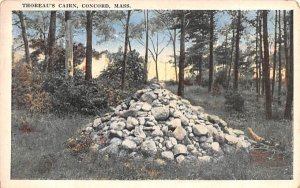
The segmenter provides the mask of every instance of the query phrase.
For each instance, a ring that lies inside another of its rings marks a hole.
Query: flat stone
[[[174,146],[173,151],[174,155],[176,156],[182,154],[186,155],[187,153],[187,147],[185,145],[181,144],[178,144]]]
[[[165,151],[161,153],[161,157],[164,159],[169,160],[174,160],[174,156],[173,152],[169,151]]]
[[[130,116],[135,117],[137,116],[138,112],[138,110],[134,109],[131,109],[127,110],[121,111],[119,115],[122,117],[126,118]]]
[[[204,125],[200,124],[195,124],[197,125],[193,126],[193,133],[198,136],[205,135],[207,135],[208,131],[208,130]]]
[[[155,142],[151,140],[148,140],[144,141],[141,145],[141,150],[144,154],[148,155],[153,156],[157,153],[157,150]]]
[[[204,163],[209,163],[211,159],[209,156],[200,156],[202,157],[199,156],[198,158],[199,162]]]
[[[119,146],[114,144],[112,144],[104,148],[103,148],[98,152],[100,153],[104,153],[111,154],[115,155],[119,153]]]
[[[244,135],[244,132],[240,130],[236,129],[233,129],[232,132],[238,136],[240,135]]]
[[[137,146],[136,143],[131,140],[127,139],[125,139],[122,143],[122,145],[121,143],[122,148],[130,150],[132,150],[136,149]]]
[[[217,142],[212,142],[211,147],[212,151],[215,153],[220,153],[221,149],[219,143]]]
[[[134,135],[137,137],[139,137],[145,139],[146,138],[146,134],[144,132],[142,127],[140,126],[136,127],[135,127],[134,131]]]
[[[238,138],[232,135],[225,134],[225,140],[226,140],[228,144],[236,144],[238,142]]]
[[[150,104],[157,98],[157,95],[152,92],[146,92],[148,93],[144,93],[141,97],[141,99],[140,97],[141,101],[146,102]]]
[[[179,126],[173,131],[173,135],[177,140],[181,140],[180,141],[184,139],[186,135],[186,132],[184,128],[180,126]]]
[[[152,108],[152,106],[148,103],[143,103],[142,108],[142,110],[147,112],[151,110]]]
[[[212,123],[219,123],[220,122],[220,118],[218,116],[214,115],[208,115],[207,117],[209,122],[210,121]]]
[[[114,130],[119,131],[124,129],[126,125],[125,122],[112,122],[110,125],[110,129]]]

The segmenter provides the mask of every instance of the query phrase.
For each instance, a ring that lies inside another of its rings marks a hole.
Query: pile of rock
[[[92,148],[101,153],[107,153],[124,157],[143,158],[147,157],[164,159],[165,160],[174,160],[180,163],[185,160],[190,159],[199,160],[203,162],[207,162],[226,154],[234,153],[238,150],[247,150],[250,144],[243,131],[230,128],[227,127],[227,123],[223,120],[216,116],[205,113],[201,107],[191,105],[190,102],[178,96],[163,88],[158,84],[152,84],[149,88],[137,91],[135,94],[127,99],[114,109],[114,112],[105,114],[103,117],[96,119],[85,128],[82,133],[89,136],[93,142]]]

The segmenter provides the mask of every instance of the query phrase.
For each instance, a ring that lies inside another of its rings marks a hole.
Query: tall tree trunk
[[[284,40],[285,56],[285,62],[286,60],[285,69],[286,69],[285,72],[285,81],[286,85],[288,85],[289,73],[289,60],[288,45],[288,38],[287,25],[287,21],[286,10],[284,10],[283,13],[284,19],[283,24],[284,22]]]
[[[92,22],[93,16],[91,11],[86,11],[86,17],[87,21],[86,28],[86,47],[86,69],[85,80],[91,80],[92,78]]]
[[[30,67],[32,66],[31,63],[30,55],[29,50],[28,40],[27,38],[26,25],[24,20],[24,16],[22,11],[18,11],[17,14],[19,18],[21,26],[22,36],[23,42],[24,42],[25,58],[26,62]]]
[[[179,67],[179,79],[177,95],[183,97],[184,95],[184,70],[185,52],[185,11],[182,10],[181,13],[181,21],[180,26],[181,30],[180,41],[180,50]]]
[[[177,69],[176,54],[176,28],[173,29],[174,31],[173,45],[173,49],[174,61],[175,73],[176,83],[178,83],[178,76]]]
[[[53,54],[54,47],[55,43],[56,27],[56,11],[51,11],[50,19],[50,23],[48,37],[48,56],[47,60],[48,72],[52,72],[54,69],[54,57],[52,57],[56,54]]]
[[[145,61],[144,68],[145,84],[146,84],[148,80],[148,50],[149,34],[148,19],[148,10],[144,10],[146,11],[145,14],[145,27],[146,35],[145,50]]]
[[[265,9],[263,12],[263,35],[264,53],[264,71],[265,85],[265,89],[266,111],[266,115],[267,119],[273,118],[272,117],[272,100],[270,88],[270,78],[269,59],[269,55],[268,30],[267,21],[268,13]]]
[[[74,76],[73,56],[73,45],[72,28],[71,11],[65,11],[65,20],[66,24],[65,33],[66,33],[65,38],[66,42],[65,43],[66,50],[65,59],[65,77],[67,80],[69,76],[72,77]]]
[[[278,18],[279,34],[279,40],[278,38],[279,44],[278,49],[279,53],[278,54],[279,58],[278,56],[279,61],[278,70],[279,74],[278,72],[278,104],[281,105],[281,95],[282,79],[282,65],[281,54],[282,50],[281,46],[282,44],[281,27],[281,12],[279,9]]]
[[[202,81],[202,55],[201,53],[199,58],[198,65],[198,84],[201,85]]]
[[[214,13],[211,9],[210,14],[210,30],[209,41],[210,39],[209,46],[209,52],[210,50],[209,59],[209,79],[208,88],[208,92],[211,92],[213,80],[213,51],[214,35],[213,37],[214,33]]]
[[[234,91],[238,91],[238,77],[239,61],[239,46],[240,38],[241,22],[241,10],[238,10],[238,13],[237,28],[236,40],[235,47],[236,45],[235,51],[235,55],[234,72],[234,78],[233,89]]]
[[[231,52],[230,61],[228,73],[227,89],[231,88],[229,86],[230,84],[231,72],[233,60],[234,49],[234,45],[235,35],[234,28],[232,28],[232,35],[231,48]]]
[[[159,54],[158,49],[159,45],[158,40],[159,42],[159,36],[157,32],[156,34],[156,38],[157,42],[156,40],[156,46],[157,52],[155,53],[155,57],[156,71],[156,75],[157,81],[159,81],[158,66],[158,52]]]
[[[125,76],[126,68],[127,54],[127,50],[129,49],[127,49],[129,37],[128,36],[129,25],[131,10],[128,10],[127,15],[126,25],[125,30],[125,39],[124,50],[123,59],[122,74],[121,87],[123,91],[125,87]]]
[[[289,66],[289,75],[287,93],[286,104],[284,117],[287,119],[293,119],[292,116],[293,98],[293,67],[294,61],[293,63],[294,57],[293,58],[294,54],[293,42],[294,44],[293,37],[293,31],[294,33],[293,26],[294,22],[293,21],[293,10],[291,10],[290,13],[290,52],[289,61],[290,59]]]
[[[272,99],[274,95],[275,82],[276,74],[276,69],[277,53],[277,22],[278,18],[277,11],[276,9],[275,18],[275,29],[274,44],[274,57],[273,68],[272,83]]]
[[[262,66],[259,68],[263,71],[260,71],[263,72],[264,68],[264,62],[263,64],[264,59],[263,54],[263,43],[262,28],[262,15],[260,11],[259,20],[259,27],[260,49],[260,65]],[[265,92],[265,75],[262,73],[261,76],[261,87],[262,89],[261,92],[263,96]]]
[[[256,89],[257,97],[257,101],[259,100],[260,92],[260,78],[259,74],[260,74],[259,70],[259,66],[258,59],[259,58],[258,53],[258,25],[256,25],[256,29],[255,44],[255,50],[256,54],[255,58],[256,70],[255,68],[256,76]]]

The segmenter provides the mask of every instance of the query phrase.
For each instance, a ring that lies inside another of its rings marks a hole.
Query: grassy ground
[[[11,178],[14,179],[292,179],[292,122],[280,119],[266,121],[263,114],[262,99],[257,102],[255,97],[248,93],[243,94],[247,99],[246,106],[246,110],[244,114],[226,110],[224,106],[224,99],[222,96],[214,97],[207,94],[206,90],[197,86],[186,87],[186,98],[190,99],[193,104],[201,105],[209,113],[215,114],[221,117],[228,122],[230,126],[243,130],[247,127],[253,128],[259,135],[266,137],[272,137],[278,140],[284,146],[284,150],[288,156],[282,163],[260,164],[253,162],[249,156],[238,154],[231,156],[227,156],[221,161],[205,165],[201,164],[192,164],[184,163],[180,165],[173,163],[162,164],[158,161],[133,161],[127,158],[121,159],[108,156],[102,156],[91,153],[84,153],[77,155],[73,155],[64,143],[69,138],[79,131],[81,126],[91,121],[92,117],[78,115],[70,115],[61,117],[51,114],[29,114],[23,110],[12,110],[12,131]],[[172,86],[166,86],[171,90],[175,91],[176,87]],[[278,108],[278,114],[281,114],[281,108]]]

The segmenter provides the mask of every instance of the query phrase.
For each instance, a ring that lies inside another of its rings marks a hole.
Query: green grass
[[[283,120],[280,116],[273,120],[265,120],[262,99],[257,102],[255,96],[251,93],[244,92],[243,95],[246,99],[246,109],[244,113],[239,113],[225,109],[224,104],[225,100],[223,96],[214,97],[208,94],[206,88],[202,88],[197,86],[190,86],[185,89],[186,96],[193,104],[202,106],[206,112],[220,116],[229,123],[229,126],[243,130],[247,127],[253,128],[257,134],[267,138],[272,137],[276,139],[284,146],[284,151],[289,157],[285,159],[283,164],[274,164],[270,165],[258,164],[252,161],[249,155],[243,155],[238,153],[232,156],[225,156],[223,160],[211,164],[184,163],[179,165],[175,163],[169,163],[162,165],[150,160],[134,161],[128,158],[118,158],[111,156],[104,156],[89,152],[75,155],[68,149],[64,143],[67,139],[73,136],[80,130],[82,126],[92,121],[92,117],[76,114],[63,116],[59,116],[52,114],[31,114],[23,110],[18,110],[14,109],[12,112],[12,142],[11,165],[11,179],[18,179],[126,179],[216,179],[255,179],[259,180],[264,179],[292,179],[292,122]],[[19,129],[25,121],[32,128],[32,132],[24,133]],[[172,91],[176,91],[177,88],[173,86],[166,86]],[[283,109],[279,106],[277,114],[281,114]]]

